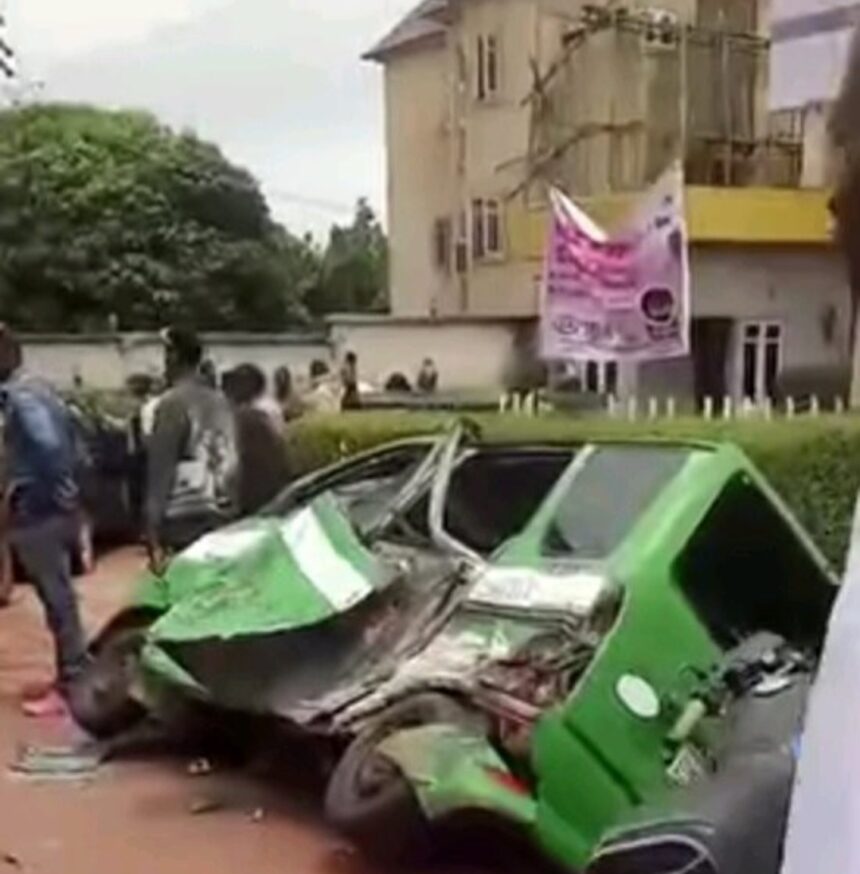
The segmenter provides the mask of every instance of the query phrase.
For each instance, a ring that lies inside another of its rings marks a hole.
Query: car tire
[[[79,726],[91,735],[99,739],[110,739],[132,728],[146,717],[145,708],[130,695],[137,661],[145,638],[145,627],[119,628],[106,638],[92,655],[92,660],[70,689],[69,704],[72,715]]]
[[[379,747],[389,736],[408,727],[437,722],[459,722],[465,713],[454,701],[442,695],[424,695],[404,702],[392,708],[367,728],[350,744],[334,769],[328,784],[325,801],[327,819],[369,856],[379,861],[394,862],[421,854],[428,849],[430,824],[410,783],[396,764],[379,753]],[[368,782],[368,771],[373,773]]]

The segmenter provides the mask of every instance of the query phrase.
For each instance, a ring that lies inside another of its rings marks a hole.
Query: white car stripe
[[[339,611],[347,610],[364,599],[372,593],[372,587],[368,580],[337,552],[312,508],[307,508],[295,514],[280,526],[281,537],[291,552],[301,571],[318,591]]]
[[[607,580],[602,575],[584,571],[553,575],[529,569],[505,568],[490,568],[479,578],[467,596],[470,603],[505,608],[528,610],[549,610],[567,612],[586,617],[594,610],[608,585]]]
[[[247,530],[220,531],[204,536],[181,553],[180,558],[195,562],[228,561],[236,560],[249,550],[255,547],[265,539],[266,532],[256,528]]]

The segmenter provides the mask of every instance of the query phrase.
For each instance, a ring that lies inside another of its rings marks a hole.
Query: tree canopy
[[[37,105],[0,112],[0,317],[24,330],[65,331],[151,329],[169,322],[188,322],[204,330],[282,330],[337,310],[364,310],[384,307],[387,245],[384,233],[368,203],[359,200],[352,225],[332,228],[326,246],[320,247],[309,237],[295,237],[273,220],[259,185],[247,171],[230,163],[217,148],[189,133],[177,134],[146,113],[108,111],[85,106]]]
[[[351,225],[345,226],[334,225],[330,230],[327,247],[322,256],[321,273],[319,287],[307,300],[309,309],[316,314],[336,312],[383,311],[388,306],[387,283],[388,251],[386,236],[375,214],[365,199],[359,199]]]
[[[98,330],[115,323],[121,329],[147,329],[172,321],[190,321],[204,329],[279,329],[306,318],[300,288],[301,273],[306,272],[304,245],[273,222],[256,180],[247,172],[229,163],[217,148],[192,135],[174,133],[145,113],[104,111],[86,107],[45,105],[0,112],[0,317],[29,330]]]

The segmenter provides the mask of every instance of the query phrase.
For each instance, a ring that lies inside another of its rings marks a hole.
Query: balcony
[[[828,195],[825,191],[758,187],[743,188],[690,186],[686,190],[686,212],[691,243],[699,245],[728,244],[769,246],[780,245],[805,245],[818,246],[831,244],[831,223],[828,208]],[[522,198],[516,198],[508,203],[506,217],[510,253],[513,258],[537,261],[543,259],[549,216],[547,208],[530,208]],[[633,206],[635,195],[628,193],[581,199],[579,203],[598,223],[609,228],[618,225]]]

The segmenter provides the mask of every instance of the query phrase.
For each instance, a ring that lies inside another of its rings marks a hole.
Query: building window
[[[434,264],[437,269],[446,273],[450,271],[451,263],[451,244],[452,230],[450,218],[438,218],[434,223],[433,232],[433,252]]]
[[[476,96],[478,100],[483,101],[498,94],[500,81],[499,45],[496,35],[479,35],[477,39],[476,90]]]
[[[783,348],[783,332],[781,324],[769,322],[751,322],[742,326],[741,370],[742,390],[743,397],[756,401],[775,397],[777,380],[781,369]]]
[[[456,265],[456,270],[458,274],[465,274],[468,269],[468,233],[467,220],[465,211],[461,211],[458,216],[456,254],[455,253]]]
[[[472,254],[475,261],[485,258],[486,248],[486,232],[484,200],[477,199],[472,202]]]
[[[490,254],[500,254],[502,250],[501,239],[501,220],[498,200],[488,200],[485,204],[485,213],[486,251]]]
[[[472,258],[477,261],[488,258],[495,258],[503,254],[503,242],[501,208],[499,201],[495,199],[474,199],[472,203]]]
[[[618,396],[619,373],[617,361],[584,361],[581,366],[582,389],[587,393],[608,396]]]
[[[456,49],[457,79],[458,88],[461,94],[467,93],[468,88],[468,68],[465,49],[462,45],[458,45]]]
[[[459,122],[457,130],[457,168],[459,173],[464,173],[466,169],[467,159],[467,131],[464,122]]]

